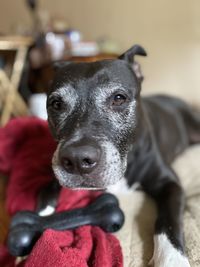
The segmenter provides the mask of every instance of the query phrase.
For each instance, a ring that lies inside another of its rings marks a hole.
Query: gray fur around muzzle
[[[86,169],[77,168],[70,166],[77,163],[71,162],[71,156],[70,161],[66,167],[65,164],[62,160],[63,150],[65,150],[64,153],[68,150],[70,146],[66,146],[64,140],[59,142],[59,143],[55,152],[52,160],[52,164],[55,175],[59,182],[61,186],[77,189],[105,189],[109,186],[114,184],[124,177],[124,175],[126,168],[126,160],[121,159],[120,154],[116,147],[112,143],[108,141],[101,141],[99,145],[101,152],[99,157],[98,155],[98,160],[97,164],[88,171],[86,165]],[[83,153],[85,157],[86,164],[88,164],[88,155]],[[84,149],[84,145],[82,148]],[[69,169],[73,168],[73,170]],[[69,153],[66,154],[69,155]]]

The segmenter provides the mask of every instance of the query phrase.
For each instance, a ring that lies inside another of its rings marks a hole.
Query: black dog
[[[47,105],[49,125],[54,136],[59,143],[53,159],[53,166],[55,174],[61,185],[66,187],[92,189],[108,189],[112,185],[126,184],[130,189],[136,181],[145,192],[155,200],[158,210],[158,216],[155,227],[154,246],[154,254],[151,262],[156,267],[186,267],[190,266],[184,252],[184,243],[182,223],[184,204],[184,194],[179,181],[170,164],[176,156],[190,145],[200,142],[200,113],[195,112],[181,100],[166,96],[156,96],[140,98],[141,83],[132,67],[135,55],[147,55],[142,47],[135,45],[116,60],[106,60],[90,63],[79,63],[65,62],[59,66],[48,95]]]

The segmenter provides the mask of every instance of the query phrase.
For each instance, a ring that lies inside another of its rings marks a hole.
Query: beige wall
[[[129,48],[134,43],[140,43],[148,50],[149,58],[140,59],[146,79],[144,83],[144,92],[158,92],[163,91],[179,95],[184,94],[191,101],[200,103],[200,0],[136,0],[56,0],[40,0],[40,5],[41,9],[46,9],[51,13],[65,17],[74,28],[80,29],[83,33],[86,39],[95,39],[101,36],[107,36],[119,42],[122,50]],[[31,21],[27,11],[24,6],[24,0],[0,0],[0,31],[9,31],[16,27],[17,23],[25,23],[30,26]]]

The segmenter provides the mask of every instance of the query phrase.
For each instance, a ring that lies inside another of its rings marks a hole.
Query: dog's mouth
[[[72,187],[70,188],[75,191],[76,190],[83,190],[98,191],[104,191],[108,188],[97,187],[83,186],[79,187],[74,187],[76,188]]]
[[[105,141],[101,144],[102,146],[103,155],[101,163],[91,173],[85,174],[74,174],[67,172],[60,162],[59,159],[59,144],[54,154],[52,161],[52,165],[55,175],[59,182],[61,186],[70,188],[73,190],[79,190],[77,189],[86,190],[106,190],[110,186],[115,184],[124,177],[126,166],[126,160],[122,161],[119,153],[115,146],[111,142]]]
[[[113,177],[108,178],[108,176],[104,176],[103,174],[100,175],[96,174],[91,176],[87,175],[87,177],[83,175],[76,175],[68,173],[58,164],[53,166],[53,169],[56,177],[62,187],[66,187],[71,189],[74,190],[89,190],[104,191],[106,190],[108,186],[115,184],[118,180],[114,179],[115,180],[111,179]],[[121,178],[122,177],[118,178],[121,179]]]

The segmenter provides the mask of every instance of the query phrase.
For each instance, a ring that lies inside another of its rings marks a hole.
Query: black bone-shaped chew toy
[[[49,228],[57,230],[64,230],[73,229],[80,226],[87,225],[95,225],[100,227],[107,232],[114,232],[120,229],[124,222],[124,215],[119,206],[117,198],[111,194],[106,193],[99,196],[93,203],[86,207],[57,213],[48,216],[42,217],[35,212],[27,211],[18,212],[13,218],[10,225],[10,229],[7,242],[10,253],[15,256],[24,256],[30,253],[34,245],[44,231]]]

